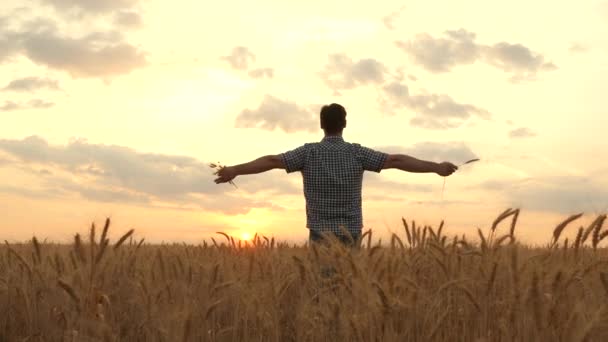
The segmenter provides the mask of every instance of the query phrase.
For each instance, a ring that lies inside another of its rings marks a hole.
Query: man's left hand
[[[449,176],[459,168],[457,166],[449,162],[444,162],[439,164],[438,164],[436,173],[440,175],[441,176]]]

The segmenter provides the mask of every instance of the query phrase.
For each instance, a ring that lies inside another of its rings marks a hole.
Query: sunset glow
[[[252,239],[253,237],[253,235],[251,233],[247,232],[242,232],[241,235],[241,240],[248,241]]]

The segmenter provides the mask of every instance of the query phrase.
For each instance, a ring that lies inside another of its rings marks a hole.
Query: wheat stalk
[[[551,244],[551,246],[555,246],[562,232],[567,225],[573,221],[579,218],[584,214],[580,213],[578,214],[572,215],[562,222],[557,226],[556,227],[553,232],[553,240]],[[584,243],[585,235],[583,235],[583,239],[580,244]]]
[[[120,238],[115,244],[113,248],[115,250],[119,248],[134,232],[134,229],[131,229]]]

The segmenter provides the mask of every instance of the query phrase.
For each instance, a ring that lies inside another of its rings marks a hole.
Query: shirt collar
[[[325,136],[322,141],[325,142],[344,142],[342,136],[336,135],[332,135],[330,136]]]

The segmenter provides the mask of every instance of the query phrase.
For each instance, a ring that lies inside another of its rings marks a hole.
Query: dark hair
[[[340,133],[346,125],[346,111],[344,107],[335,103],[331,103],[333,104],[323,106],[320,113],[321,124],[321,128],[323,128],[326,134],[333,134]]]

